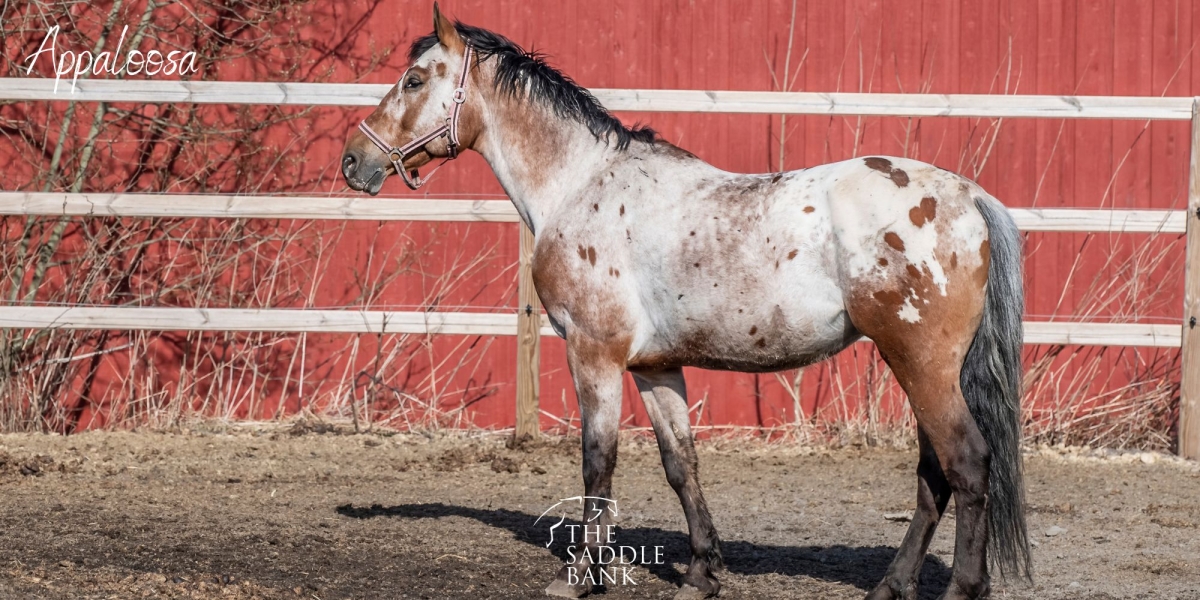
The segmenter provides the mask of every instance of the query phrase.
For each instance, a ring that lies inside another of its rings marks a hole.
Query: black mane
[[[567,76],[549,65],[541,53],[526,51],[509,39],[490,31],[456,22],[455,26],[459,34],[473,47],[481,62],[493,57],[497,58],[495,85],[497,89],[514,97],[527,93],[528,97],[545,103],[560,117],[575,120],[585,125],[596,138],[608,142],[615,134],[617,150],[625,150],[632,140],[653,144],[658,136],[653,129],[636,125],[631,128],[625,126],[602,106],[590,93]],[[410,64],[439,42],[435,32],[415,40],[410,48],[409,58]]]

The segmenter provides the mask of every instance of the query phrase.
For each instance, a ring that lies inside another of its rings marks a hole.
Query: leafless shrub
[[[461,423],[462,406],[495,391],[488,378],[457,377],[478,369],[479,354],[465,351],[491,342],[468,338],[445,347],[426,336],[358,336],[343,353],[312,352],[313,337],[306,334],[0,330],[0,430],[72,430],[82,427],[171,426],[190,417],[267,419],[291,412],[361,416],[367,424],[380,418],[402,426]],[[312,307],[341,233],[337,226],[309,221],[9,217],[0,220],[0,263],[5,267],[0,292],[5,304],[218,307]],[[0,154],[13,160],[0,174],[0,189],[94,192],[284,193],[329,188],[336,173],[309,167],[304,145],[333,139],[317,122],[337,110],[267,106],[159,105],[111,103],[0,103]],[[323,20],[334,7],[304,0],[202,0],[177,5],[148,0],[69,3],[33,1],[0,6],[0,76],[25,76],[23,60],[38,49],[51,25],[60,24],[59,48],[112,50],[125,23],[130,26],[124,45],[197,50],[198,79],[217,79],[231,68],[239,79],[321,81],[336,72],[352,78],[392,59],[390,51],[362,53],[352,43],[366,18],[315,41],[299,33]],[[367,258],[366,271],[346,293],[347,305],[370,309],[402,285],[420,285],[425,292],[417,310],[438,309],[439,299],[470,293],[464,287],[492,256],[494,245],[472,255],[453,254],[440,274],[431,274],[426,256],[465,230],[443,227],[410,236],[410,225],[380,224],[376,234],[395,243]],[[472,380],[470,389],[446,389],[449,381]],[[46,60],[33,70],[53,77]],[[365,4],[367,18],[381,3]],[[358,351],[370,347],[372,358]]]

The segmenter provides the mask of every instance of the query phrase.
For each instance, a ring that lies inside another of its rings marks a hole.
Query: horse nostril
[[[357,162],[355,157],[350,154],[346,154],[343,159],[342,168],[343,175],[347,178],[351,176],[354,171]]]

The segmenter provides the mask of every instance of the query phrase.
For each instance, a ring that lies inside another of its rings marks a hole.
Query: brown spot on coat
[[[920,279],[922,275],[921,271],[913,264],[909,264],[906,266],[906,270],[909,275],[915,279]]]
[[[950,265],[951,263],[951,269],[956,269],[958,265],[957,253],[952,251]]]
[[[889,246],[895,250],[901,252],[905,252],[905,245],[902,239],[894,232],[888,231],[884,236],[884,240],[887,244]]]
[[[888,290],[882,290],[874,293],[873,296],[878,302],[891,307],[900,307],[904,302],[904,296],[899,292]]]
[[[934,221],[936,214],[937,201],[931,197],[924,197],[921,201],[919,206],[912,208],[909,212],[910,219],[915,226],[922,227],[925,223]]]
[[[863,160],[867,167],[880,172],[891,179],[897,187],[906,187],[910,181],[908,174],[901,169],[895,168],[890,160],[880,157],[868,157]]]
[[[756,341],[755,345],[760,348],[762,348],[766,346],[765,338],[760,338]]]
[[[885,158],[872,156],[864,159],[864,162],[868,168],[879,171],[886,174],[890,174],[892,167],[891,161]]]
[[[596,257],[597,255],[594,247],[590,246],[587,249],[587,258],[589,262],[594,267],[596,263]]]
[[[878,260],[878,264],[883,267],[884,267],[888,266],[889,262],[886,258],[881,258]]]
[[[587,260],[588,255],[587,250],[581,245],[579,245],[577,251],[581,259]]]
[[[986,285],[988,278],[988,272],[990,264],[990,242],[986,239],[982,241],[979,251],[981,260],[981,265],[976,270],[974,275],[977,284],[982,288]]]
[[[619,213],[622,217],[625,213],[625,208],[623,204],[622,204],[619,209]]]
[[[757,326],[752,326],[750,330],[749,331],[749,335],[755,335],[757,332]]]
[[[815,211],[815,207],[811,206],[807,206],[802,210],[806,213],[811,213]]]
[[[788,260],[792,260],[796,257],[798,253],[798,249],[795,249],[790,252],[789,252],[787,256]]]
[[[593,206],[594,211],[599,211],[599,208],[598,203],[594,203]]]

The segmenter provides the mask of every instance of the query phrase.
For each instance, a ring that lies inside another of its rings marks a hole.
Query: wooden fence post
[[[534,246],[534,235],[523,222],[520,229],[518,276],[518,324],[517,341],[518,345],[516,401],[516,424],[514,434],[514,441],[537,438],[540,432],[539,423],[539,363],[541,307],[533,282],[532,269],[532,257]]]
[[[1186,255],[1184,285],[1184,304],[1181,361],[1180,413],[1178,446],[1180,456],[1191,459],[1200,459],[1200,321],[1200,244],[1200,98],[1194,98],[1192,112],[1191,167],[1186,227]]]

